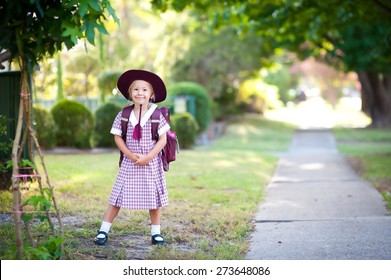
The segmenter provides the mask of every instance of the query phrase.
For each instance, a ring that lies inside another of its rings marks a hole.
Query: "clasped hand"
[[[135,157],[132,159],[131,160],[138,166],[143,166],[148,164],[151,159],[147,156],[149,155],[138,154],[134,154]]]

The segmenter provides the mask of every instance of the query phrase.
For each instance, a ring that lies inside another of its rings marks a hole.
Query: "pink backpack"
[[[169,170],[169,163],[176,160],[176,155],[179,151],[179,143],[175,132],[171,130],[167,132],[167,142],[161,153],[161,157],[163,165],[164,170],[167,171]],[[151,132],[152,138],[158,140],[159,137],[158,132],[158,128],[160,120],[160,114],[163,114],[167,122],[170,123],[170,113],[168,107],[161,107],[155,109],[151,116],[152,126]],[[126,107],[122,110],[121,121],[122,137],[126,143],[127,125],[131,112],[135,105],[131,105]],[[119,164],[120,166],[123,159],[123,154],[120,150],[120,157]]]

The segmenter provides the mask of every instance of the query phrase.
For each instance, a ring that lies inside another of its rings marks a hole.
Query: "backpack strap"
[[[131,112],[133,110],[134,106],[135,105],[131,105],[124,108],[123,109],[121,115],[121,130],[122,134],[121,136],[124,141],[125,142],[126,142],[127,132],[127,124],[128,124]],[[120,153],[119,165],[121,165],[121,163],[123,159],[123,154],[121,150]]]
[[[152,114],[151,117],[151,127],[152,139],[154,139],[157,141],[159,138],[158,132],[158,128],[160,121],[160,116],[161,112],[159,108],[156,108]]]
[[[170,123],[170,111],[168,107],[164,106],[162,106],[161,108],[160,106],[160,111],[161,113],[168,123]]]
[[[127,124],[128,124],[131,112],[133,110],[134,106],[135,105],[131,105],[124,108],[123,108],[121,116],[121,127],[122,135],[121,135],[124,140],[125,141],[126,141],[127,129]]]

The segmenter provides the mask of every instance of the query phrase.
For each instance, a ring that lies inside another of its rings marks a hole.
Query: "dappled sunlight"
[[[281,207],[289,207],[293,209],[301,209],[305,208],[301,204],[290,200],[286,200],[280,199],[281,200],[268,201],[264,203],[263,202],[263,207],[266,208],[271,208],[269,209],[275,208],[279,209]]]
[[[224,134],[220,138],[213,141],[209,146],[197,147],[197,150],[218,151],[242,151],[240,152],[249,151],[266,152],[287,151],[291,139],[291,135],[294,129],[292,125],[281,122],[271,121],[258,114],[244,114],[228,124]]]
[[[247,128],[243,126],[234,126],[236,127],[232,128],[236,130],[236,133],[239,137],[241,143],[244,144],[248,143],[249,141],[249,132]]]
[[[310,97],[306,100],[296,105],[292,105],[281,109],[272,110],[265,112],[265,117],[269,119],[290,123],[302,129],[321,128],[346,127],[365,127],[370,124],[370,120],[360,109],[361,103],[359,98],[342,98],[334,109],[319,96]]]
[[[182,164],[179,166],[174,163],[172,167],[172,172],[166,173],[167,182],[171,190],[176,189],[180,190],[187,189],[193,189],[199,194],[213,190],[217,192],[217,196],[221,196],[221,191],[228,189],[237,191],[245,188],[258,189],[263,185],[262,182],[266,182],[270,180],[271,170],[276,162],[276,158],[265,154],[262,158],[259,154],[253,152],[239,151],[225,151],[225,153],[208,151],[209,152],[200,151],[196,153],[189,151],[185,151],[181,156],[181,160]],[[247,181],[247,187],[245,186],[244,181]]]
[[[244,124],[237,125],[233,125],[229,128],[229,132],[234,135],[237,135],[237,140],[239,140],[241,144],[245,144],[249,143],[254,136],[258,136],[262,134],[262,131],[254,125],[246,124],[242,123]]]
[[[300,169],[309,170],[318,170],[322,169],[326,167],[325,164],[319,163],[310,163],[306,164],[303,164],[299,166]]]
[[[232,167],[236,165],[234,161],[232,160],[218,160],[214,162],[213,165],[218,168],[223,168]]]
[[[257,118],[255,119],[251,119],[252,116],[245,116],[247,117],[242,119],[247,121],[246,122],[244,121],[240,123],[232,124],[228,127],[228,131],[234,134],[241,136],[257,135],[257,136],[262,134],[262,130],[260,129],[259,125],[261,124],[257,123],[253,124],[249,122],[260,121],[258,120],[262,117],[257,115],[256,114]]]

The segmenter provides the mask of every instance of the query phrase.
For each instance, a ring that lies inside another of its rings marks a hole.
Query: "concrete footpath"
[[[266,189],[264,201],[260,204],[256,219],[256,226],[251,238],[250,250],[245,258],[255,260],[391,260],[391,217],[385,206],[384,200],[377,190],[367,182],[358,177],[341,154],[337,151],[333,134],[327,129],[296,130],[289,152],[281,156],[275,173],[272,180]]]

